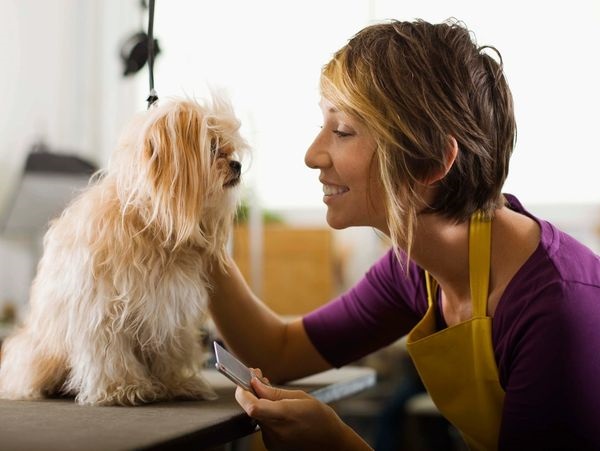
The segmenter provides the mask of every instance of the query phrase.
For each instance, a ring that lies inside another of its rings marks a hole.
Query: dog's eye
[[[224,158],[228,158],[229,154],[224,148],[220,147],[219,142],[217,139],[212,139],[211,142],[211,154],[215,159]]]
[[[211,139],[210,148],[211,153],[213,156],[217,153],[218,149],[218,143],[216,139]]]

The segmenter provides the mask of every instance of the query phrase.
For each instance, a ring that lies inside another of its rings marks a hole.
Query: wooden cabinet
[[[278,224],[265,224],[263,228],[261,299],[276,312],[283,315],[301,315],[310,311],[330,300],[335,294],[335,277],[333,239],[331,230],[326,228],[296,228]],[[245,279],[251,281],[249,235],[247,226],[241,225],[235,228],[233,239],[233,255]]]

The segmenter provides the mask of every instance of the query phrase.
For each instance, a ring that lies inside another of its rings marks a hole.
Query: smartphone
[[[215,366],[217,370],[227,377],[233,382],[248,391],[253,392],[250,382],[252,377],[251,371],[235,357],[216,342],[213,342],[216,360]]]

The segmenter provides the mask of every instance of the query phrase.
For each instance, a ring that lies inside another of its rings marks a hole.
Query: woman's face
[[[372,226],[386,233],[387,228],[386,224],[384,192],[375,155],[376,143],[364,125],[356,119],[340,111],[329,101],[322,99],[320,103],[324,120],[323,127],[305,154],[305,164],[311,168],[320,170],[319,180],[323,185],[323,201],[327,206],[327,222],[333,228],[340,229],[352,226]]]

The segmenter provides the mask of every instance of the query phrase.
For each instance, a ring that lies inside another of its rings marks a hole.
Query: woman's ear
[[[457,157],[458,153],[458,145],[456,140],[453,136],[449,135],[447,145],[445,151],[445,155],[444,166],[436,171],[426,178],[424,183],[427,185],[432,185],[445,177],[448,173],[452,167]]]

